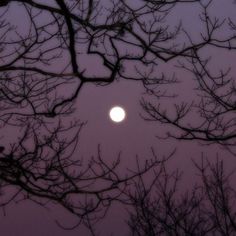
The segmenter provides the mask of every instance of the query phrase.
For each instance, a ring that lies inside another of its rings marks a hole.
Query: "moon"
[[[118,106],[115,106],[111,108],[109,114],[111,120],[117,123],[119,123],[123,121],[124,121],[125,117],[126,117],[126,113],[124,109],[122,107]]]

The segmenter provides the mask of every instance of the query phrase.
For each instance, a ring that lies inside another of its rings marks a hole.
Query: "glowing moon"
[[[109,113],[109,117],[110,115],[111,120],[117,123],[122,122],[125,118],[126,114],[124,109],[122,107],[116,106],[112,108],[111,109]]]

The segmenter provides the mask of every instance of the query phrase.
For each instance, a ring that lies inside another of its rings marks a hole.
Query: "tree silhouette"
[[[236,210],[234,206],[236,198],[235,191],[230,182],[233,173],[227,174],[224,167],[223,162],[218,159],[216,163],[212,164],[209,160],[203,157],[200,164],[194,163],[199,173],[200,182],[186,192],[182,192],[178,185],[181,180],[181,173],[177,171],[168,173],[164,163],[157,168],[153,180],[147,183],[142,176],[134,183],[134,187],[128,194],[130,198],[131,202],[130,218],[128,222],[132,235],[210,235],[234,235],[236,231]]]
[[[200,98],[195,103],[175,105],[176,114],[171,116],[160,104],[156,105],[146,100],[141,103],[148,115],[147,119],[174,126],[180,133],[168,133],[167,137],[218,143],[230,148],[234,146],[235,138],[235,86],[228,70],[217,75],[209,66],[211,60],[204,55],[203,50],[210,48],[235,51],[235,23],[230,19],[223,19],[211,17],[211,9],[215,1],[185,0],[139,0],[132,2],[124,0],[115,1],[75,0],[38,1],[28,0],[5,0],[0,2],[0,124],[1,130],[13,130],[19,134],[12,142],[0,147],[0,170],[1,190],[6,192],[7,199],[2,202],[2,207],[17,198],[29,199],[43,205],[49,200],[57,203],[78,217],[78,224],[83,223],[95,234],[91,223],[103,218],[112,202],[117,201],[135,206],[135,212],[129,223],[135,235],[155,235],[168,232],[178,234],[190,232],[197,235],[203,235],[210,231],[229,235],[234,228],[234,218],[228,205],[227,191],[220,193],[205,173],[205,166],[199,167],[203,182],[203,188],[218,197],[220,206],[224,211],[217,212],[218,207],[206,193],[198,196],[199,188],[193,189],[193,196],[185,198],[177,204],[171,197],[175,197],[175,187],[169,186],[169,177],[165,171],[164,165],[166,158],[159,159],[155,156],[144,164],[137,162],[137,168],[121,175],[118,170],[119,158],[112,164],[105,163],[99,150],[96,158],[85,160],[73,158],[83,123],[73,118],[73,114],[76,110],[75,103],[82,89],[87,84],[107,85],[117,80],[130,80],[141,82],[148,93],[160,99],[172,96],[165,91],[167,86],[178,82],[177,78],[160,72],[159,65],[178,61],[179,69],[193,73],[197,82]],[[174,21],[172,11],[187,6],[202,10],[199,19],[202,28],[198,38],[193,38],[192,33],[185,29],[181,21]],[[161,166],[160,172],[155,172],[155,178],[148,190],[142,182],[144,173]],[[194,125],[186,121],[187,114],[197,110],[200,115],[199,123]],[[206,213],[202,211],[203,196],[217,209]],[[149,219],[160,210],[169,210],[168,214],[173,214],[174,221],[169,219],[170,215],[161,215],[159,219]],[[161,185],[157,188],[160,193],[154,200],[149,199],[149,194],[157,182]],[[215,168],[210,168],[216,182],[221,172],[218,162]],[[87,61],[91,61],[99,67],[99,71],[95,71]],[[15,192],[11,194],[7,193],[8,186],[15,186]],[[228,27],[227,34],[223,35],[217,33],[223,31]],[[214,222],[210,220],[211,213],[216,218]],[[224,217],[225,223],[216,225],[215,221],[222,222]],[[193,225],[202,227],[192,229]],[[17,15],[22,21],[16,20]],[[138,193],[132,194],[136,189]]]
[[[230,18],[226,19],[215,18],[211,18],[209,14],[209,10],[214,2],[209,0],[206,4],[201,4],[203,10],[201,18],[205,25],[204,33],[201,34],[201,37],[207,46],[205,51],[200,50],[189,35],[189,39],[192,46],[191,55],[185,60],[178,61],[177,67],[189,72],[189,76],[194,78],[195,83],[193,92],[197,90],[195,99],[183,102],[176,99],[173,103],[171,114],[164,108],[160,102],[155,103],[142,99],[141,104],[147,114],[145,117],[146,120],[158,121],[162,124],[166,124],[175,128],[174,132],[168,132],[165,137],[186,140],[196,140],[211,143],[217,143],[223,146],[233,152],[233,148],[235,145],[235,119],[234,115],[235,111],[235,82],[232,68],[229,61],[226,68],[224,62],[221,61],[222,67],[216,68],[216,60],[220,61],[219,57],[213,62],[212,54],[209,52],[212,48],[220,54],[226,51],[230,52],[236,48],[235,42],[236,32],[235,24]],[[158,96],[158,92],[152,91],[154,96]],[[226,33],[219,36],[221,30]]]

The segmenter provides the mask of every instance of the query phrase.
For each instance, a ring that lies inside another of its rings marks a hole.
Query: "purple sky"
[[[183,186],[190,186],[195,178],[195,171],[192,167],[192,159],[196,159],[200,157],[203,152],[213,159],[219,154],[220,158],[224,158],[226,164],[232,169],[236,167],[235,157],[222,149],[216,145],[208,146],[202,146],[195,142],[189,142],[169,140],[159,140],[154,136],[163,134],[166,131],[167,127],[154,122],[146,122],[141,118],[140,114],[144,114],[140,106],[139,101],[142,96],[146,97],[144,88],[140,83],[133,81],[122,81],[116,81],[112,84],[104,87],[99,87],[92,84],[88,84],[84,86],[75,104],[76,110],[73,116],[83,121],[87,121],[80,134],[78,149],[75,155],[82,156],[88,158],[95,154],[100,143],[103,156],[108,160],[114,160],[121,150],[122,155],[121,158],[124,168],[134,166],[134,159],[136,154],[142,159],[149,159],[151,152],[151,147],[153,147],[159,156],[167,155],[177,146],[177,150],[176,154],[169,164],[170,169],[179,168],[184,171],[184,175]],[[0,234],[7,236],[48,236],[52,235],[65,236],[85,235],[82,228],[76,229],[72,231],[64,231],[55,224],[55,220],[62,222],[67,226],[71,226],[76,221],[74,217],[58,207],[49,205],[50,209],[46,209],[29,202],[22,202],[17,204],[13,203],[6,207],[6,216],[0,213]],[[111,212],[110,217],[98,226],[101,235],[111,235],[115,236],[126,235],[127,229],[124,223],[125,212],[120,212],[117,205]],[[175,70],[178,78],[183,82],[177,85],[172,85],[171,89],[181,94],[180,99],[185,100],[194,97],[192,90],[194,83],[190,75],[175,68],[173,64],[169,63],[160,65],[162,72],[169,73]],[[187,8],[177,10],[177,11],[172,17],[170,23],[178,19],[182,19],[186,24],[187,29],[191,30],[193,35],[198,34],[201,29],[197,24],[195,20],[198,14]],[[233,65],[236,58],[235,52],[222,54],[222,51],[213,51],[209,49],[209,53],[212,53],[216,69],[220,66]],[[231,0],[227,4],[219,0],[215,0],[216,5],[213,12],[216,16],[225,17],[233,16],[236,6]],[[127,113],[127,117],[125,121],[118,124],[113,123],[109,118],[108,113],[110,108],[115,105],[120,105],[124,107]],[[100,69],[98,61],[88,58],[82,62],[89,72],[98,74],[104,71]],[[173,100],[167,100],[163,101],[170,110]],[[22,16],[20,10],[14,18],[17,22]],[[8,18],[12,19],[14,15],[10,14]],[[234,67],[232,72],[236,72]],[[11,133],[8,138],[11,139]],[[60,69],[60,61],[58,64]]]

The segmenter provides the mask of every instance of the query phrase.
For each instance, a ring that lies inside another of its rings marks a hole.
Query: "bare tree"
[[[68,127],[63,127],[59,120],[58,125],[53,128],[47,130],[47,134],[40,134],[41,130],[37,127],[28,125],[23,132],[23,136],[8,150],[2,152],[0,156],[0,171],[1,189],[2,197],[0,202],[0,206],[4,207],[12,201],[30,200],[43,206],[51,202],[60,205],[78,218],[78,222],[74,227],[84,224],[94,233],[93,227],[96,222],[104,217],[110,206],[113,201],[126,201],[122,193],[133,179],[140,175],[143,175],[155,166],[160,164],[163,160],[154,157],[143,165],[139,164],[137,169],[133,168],[123,174],[120,173],[119,166],[120,161],[119,157],[111,163],[107,163],[102,157],[100,147],[98,150],[97,156],[87,160],[79,158],[75,158],[75,152],[78,140],[80,130],[83,124],[72,124]]]
[[[224,168],[223,161],[218,160],[214,165],[207,158],[203,158],[200,164],[194,163],[200,175],[200,183],[198,183],[187,191],[179,188],[179,183],[181,179],[181,174],[177,171],[169,174],[163,162],[155,171],[153,180],[148,183],[141,175],[138,181],[135,181],[132,189],[128,192],[131,202],[130,216],[128,223],[132,235],[205,235],[234,235],[236,231],[236,214],[235,203],[236,199],[235,188],[230,184],[232,173],[227,174]]]
[[[176,95],[169,112],[160,102],[150,102],[144,99],[141,103],[147,115],[144,119],[148,120],[157,121],[161,124],[165,124],[175,129],[166,134],[165,138],[173,138],[183,140],[196,140],[208,143],[217,143],[233,152],[233,148],[235,144],[235,83],[234,72],[232,66],[234,62],[226,58],[231,56],[236,47],[235,43],[236,31],[235,22],[229,18],[211,17],[209,12],[215,1],[208,1],[205,3],[200,3],[203,9],[202,15],[200,16],[205,26],[204,33],[201,34],[201,38],[205,42],[206,46],[205,50],[198,50],[198,46],[194,43],[195,40],[188,35],[192,50],[189,57],[186,57],[186,60],[179,60],[176,64],[178,68],[188,72],[187,77],[193,77],[195,84],[192,90],[196,97],[184,101],[176,99]],[[212,54],[212,50],[220,54],[229,52],[225,56],[226,64],[221,57],[213,58]],[[152,95],[157,96],[159,92],[154,91]],[[225,33],[220,35],[222,29]]]
[[[30,199],[40,204],[50,200],[59,204],[78,217],[79,224],[84,222],[94,235],[91,222],[103,217],[111,203],[116,200],[122,201],[128,185],[137,178],[141,178],[144,173],[163,162],[155,157],[144,165],[122,176],[118,174],[119,159],[110,165],[103,160],[99,150],[97,157],[88,161],[74,158],[79,132],[84,123],[73,120],[74,105],[82,88],[89,83],[107,85],[118,79],[140,81],[148,92],[159,98],[169,96],[159,89],[177,81],[176,76],[170,77],[159,71],[159,64],[180,60],[180,67],[193,73],[197,79],[202,102],[190,106],[184,105],[176,106],[176,118],[172,119],[161,108],[145,101],[141,103],[152,119],[176,126],[182,133],[175,138],[207,140],[234,146],[234,133],[235,121],[230,114],[234,114],[234,84],[227,80],[227,72],[215,77],[208,68],[208,61],[202,55],[202,50],[209,47],[235,50],[235,25],[232,20],[224,21],[212,18],[208,12],[215,1],[185,0],[144,0],[131,1],[121,0],[110,1],[78,0],[35,1],[31,0],[1,0],[0,6],[0,126],[3,130],[12,129],[19,131],[19,136],[10,143],[0,147],[0,171],[1,189],[7,192],[8,186],[15,186],[15,193],[2,202],[2,207],[19,196]],[[180,22],[172,19],[172,11],[185,6],[201,9],[200,23],[203,27],[201,37],[195,41]],[[193,127],[180,122],[193,107],[199,109],[204,120],[200,125]],[[216,34],[228,24],[231,32],[223,37]],[[90,68],[93,61],[99,68],[99,73]],[[230,87],[230,92],[223,88]]]
[[[82,87],[87,83],[109,84],[116,79],[122,79],[141,80],[144,85],[153,84],[158,84],[174,82],[174,78],[169,79],[164,76],[156,74],[159,62],[167,62],[176,58],[184,58],[196,61],[198,51],[208,45],[218,47],[234,49],[234,36],[230,36],[223,39],[214,38],[214,33],[222,26],[221,22],[212,22],[207,13],[207,8],[211,6],[212,0],[205,6],[199,1],[139,1],[134,5],[125,1],[112,1],[105,7],[103,1],[57,1],[53,4],[41,2],[27,1],[9,1],[2,2],[1,30],[1,95],[2,106],[10,103],[11,107],[24,108],[27,112],[21,111],[20,115],[48,116],[53,117],[59,114],[65,114],[71,111],[71,106],[77,97]],[[193,43],[179,22],[169,29],[169,22],[165,22],[176,5],[198,4],[203,8],[204,13],[201,20],[207,30],[207,34],[202,36],[198,43]],[[89,58],[100,65],[101,76],[95,76],[90,67],[81,62]],[[20,24],[8,17],[11,12],[16,14],[15,10],[24,16],[24,25]],[[69,89],[69,94],[56,93],[61,87]],[[9,112],[1,116],[4,121],[9,120]],[[182,39],[178,37],[182,31]],[[230,26],[233,30],[233,22]]]

